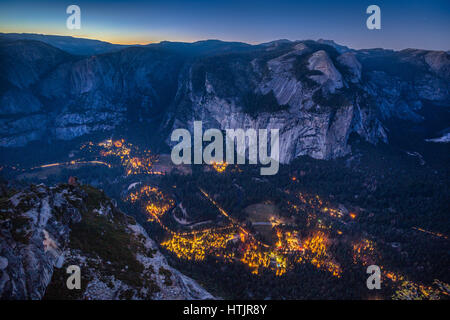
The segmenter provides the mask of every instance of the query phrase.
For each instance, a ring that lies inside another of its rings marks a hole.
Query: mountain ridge
[[[323,160],[349,154],[348,137],[353,131],[371,143],[388,142],[384,121],[395,118],[418,122],[423,120],[417,112],[425,101],[448,106],[450,69],[448,54],[440,51],[412,50],[397,51],[376,49],[364,50],[347,50],[326,40],[317,41],[281,41],[257,45],[209,40],[192,43],[163,42],[144,46],[128,47],[120,50],[87,57],[74,56],[33,42],[1,42],[0,49],[4,74],[1,81],[0,114],[0,146],[6,147],[23,146],[33,140],[69,140],[91,133],[109,134],[117,128],[145,127],[156,122],[155,136],[164,141],[175,126],[191,128],[193,120],[203,120],[206,127],[229,128],[279,128],[281,132],[282,163],[286,163],[301,155],[309,155]],[[277,109],[283,105],[289,106],[286,110]],[[224,108],[230,117],[224,118]],[[44,57],[53,56],[47,63]]]

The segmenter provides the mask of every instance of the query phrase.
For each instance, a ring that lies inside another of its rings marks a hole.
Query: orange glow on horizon
[[[208,39],[195,39],[191,37],[175,37],[168,35],[148,35],[143,34],[135,35],[125,34],[121,31],[113,32],[115,33],[99,31],[95,32],[89,31],[84,31],[87,29],[75,30],[61,29],[55,30],[55,28],[51,26],[47,27],[43,26],[37,30],[35,26],[31,27],[25,26],[20,27],[16,25],[12,26],[4,26],[0,27],[0,33],[35,34],[70,37],[80,39],[84,39],[101,41],[119,45],[142,45],[155,44],[164,41],[184,42],[191,43],[198,41],[206,40]]]

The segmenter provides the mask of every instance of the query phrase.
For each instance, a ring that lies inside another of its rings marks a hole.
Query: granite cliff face
[[[194,281],[168,265],[166,260],[141,226],[132,218],[120,212],[101,191],[88,186],[59,185],[55,187],[33,186],[27,189],[16,191],[2,189],[0,215],[0,299],[191,299],[210,299],[214,298]],[[81,289],[67,290],[66,281],[69,276],[65,269],[70,265],[78,265],[81,271]]]
[[[14,146],[22,146],[32,140],[51,139],[69,140],[87,134],[99,132],[110,132],[117,127],[129,122],[146,122],[158,117],[170,102],[181,61],[174,53],[146,48],[130,48],[119,52],[85,58],[71,56],[59,50],[40,42],[25,41],[1,41],[1,59],[2,69],[6,71],[1,82],[0,110],[3,117],[0,121],[0,145],[5,147]],[[12,48],[18,47],[25,52],[26,57],[18,56]],[[51,52],[55,57],[48,57]],[[9,62],[15,59],[19,62]]]
[[[287,163],[297,156],[306,155],[321,159],[335,158],[349,153],[348,138],[351,133],[356,133],[370,143],[389,142],[384,123],[395,118],[418,122],[424,120],[418,112],[426,101],[442,105],[449,105],[450,64],[448,53],[410,49],[397,52],[383,49],[353,50],[326,40],[312,41],[276,41],[255,46],[217,41],[204,41],[191,44],[165,42],[153,45],[127,48],[89,57],[75,56],[38,41],[2,39],[0,43],[0,63],[4,71],[0,84],[0,147],[22,146],[33,140],[69,140],[88,134],[108,135],[114,131],[155,123],[158,128],[154,133],[167,142],[171,131],[176,128],[192,128],[193,121],[202,120],[205,128],[280,128],[281,163]]]
[[[445,104],[449,103],[449,76],[447,70],[449,64],[448,55],[444,53],[407,51],[399,53],[389,52],[373,53],[351,51],[339,52],[333,47],[310,41],[296,43],[278,43],[266,44],[264,49],[244,54],[200,59],[186,69],[180,80],[181,85],[170,116],[174,119],[172,128],[187,127],[192,128],[194,120],[203,120],[205,127],[225,128],[280,128],[280,162],[287,163],[297,156],[306,155],[320,159],[329,159],[347,154],[350,150],[347,141],[353,131],[370,143],[387,142],[387,134],[383,124],[384,120],[396,118],[420,121],[421,117],[414,112],[420,108],[423,100]]]

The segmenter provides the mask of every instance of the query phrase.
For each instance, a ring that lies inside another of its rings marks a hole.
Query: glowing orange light
[[[225,170],[228,165],[228,163],[226,162],[222,162],[224,161],[216,162],[214,161],[210,163],[212,164],[212,165],[215,170],[220,173],[225,171]]]

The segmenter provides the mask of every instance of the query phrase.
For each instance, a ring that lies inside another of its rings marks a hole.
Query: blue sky
[[[378,47],[398,49],[415,48],[450,50],[450,0],[419,1],[411,0],[372,1],[358,0],[347,1],[333,0],[294,1],[280,0],[273,1],[261,0],[238,0],[217,1],[211,0],[151,1],[103,1],[99,0],[87,1],[8,1],[0,0],[0,32],[22,32],[67,35],[97,39],[117,43],[141,43],[158,42],[162,40],[179,41],[193,41],[207,39],[216,39],[254,43],[259,43],[284,38],[295,40],[325,38],[355,48],[369,48]],[[372,4],[377,4],[381,9],[382,30],[367,30],[365,22],[368,16],[365,12],[367,7]],[[81,9],[81,30],[67,30],[66,25],[66,7],[71,4],[78,4]]]

